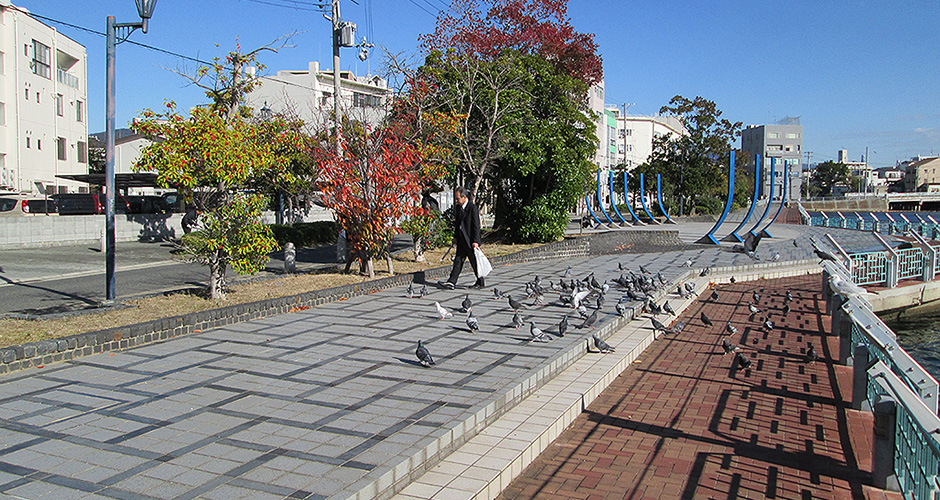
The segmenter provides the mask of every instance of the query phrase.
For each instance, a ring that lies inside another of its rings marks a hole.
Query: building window
[[[626,152],[632,152],[633,150],[633,145],[631,144],[625,144],[624,147]]]
[[[77,141],[77,158],[78,162],[83,163],[87,163],[87,148],[86,143],[82,141]]]
[[[84,105],[83,101],[77,100],[76,101],[76,121],[79,122],[83,122],[84,120],[83,115],[84,117]]]
[[[24,89],[24,96],[26,100],[29,100],[29,97],[30,91],[28,87]]]
[[[36,101],[37,103],[41,103],[41,94],[38,90],[36,93]]]
[[[67,147],[67,143],[66,139],[62,137],[57,137],[57,156],[58,160],[63,160],[63,161],[67,159],[66,153]]]
[[[26,137],[26,149],[30,149],[30,137]]]
[[[358,93],[353,93],[354,101],[354,107],[377,107],[381,105],[381,97],[373,95]]]
[[[37,149],[40,150],[42,149],[42,146],[41,139],[37,139],[36,143],[37,145]]]
[[[786,136],[787,139],[795,139],[799,138],[799,133],[787,133]]]
[[[771,132],[767,134],[768,139],[769,138],[778,138],[779,136],[779,134],[775,132]]]
[[[51,80],[50,48],[40,42],[33,40],[33,58],[31,63],[33,72],[35,74]]]
[[[632,136],[633,129],[626,129],[624,130],[625,136]]]
[[[56,112],[57,116],[64,116],[64,96],[61,94],[56,94]]]

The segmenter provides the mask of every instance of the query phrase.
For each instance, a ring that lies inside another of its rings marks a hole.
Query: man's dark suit
[[[456,247],[455,259],[448,282],[455,284],[462,270],[465,258],[469,260],[476,276],[477,274],[477,264],[474,252],[473,243],[481,244],[480,218],[478,209],[472,201],[468,200],[465,209],[459,205],[455,205],[454,236]],[[482,278],[478,278],[477,282],[482,284]]]

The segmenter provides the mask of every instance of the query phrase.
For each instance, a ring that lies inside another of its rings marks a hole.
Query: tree
[[[144,149],[135,167],[139,171],[144,170],[157,171],[160,186],[176,186],[202,214],[202,229],[182,239],[181,246],[195,260],[207,265],[210,271],[210,295],[212,299],[224,299],[224,275],[229,264],[240,274],[249,274],[263,269],[269,253],[277,247],[269,229],[260,224],[261,210],[267,201],[263,195],[244,190],[253,182],[263,178],[290,183],[289,159],[282,151],[301,149],[300,135],[285,133],[273,134],[247,119],[251,111],[241,106],[245,95],[254,85],[253,77],[244,76],[244,68],[256,64],[256,55],[266,47],[247,53],[231,52],[224,58],[215,58],[212,65],[199,68],[191,80],[207,92],[212,105],[193,108],[187,117],[178,112],[173,102],[167,102],[165,112],[159,113],[146,108],[132,127],[141,134],[160,139]]]
[[[840,162],[826,161],[817,165],[811,175],[810,184],[819,189],[820,196],[826,196],[830,195],[834,186],[841,183],[849,184],[850,178],[850,173],[847,165]]]
[[[660,113],[679,117],[686,131],[685,135],[674,136],[670,134],[654,140],[651,156],[637,171],[649,175],[662,174],[665,182],[673,186],[675,195],[679,198],[680,214],[686,214],[685,199],[689,200],[688,209],[702,208],[712,212],[713,207],[709,200],[717,196],[727,181],[727,172],[724,166],[728,164],[733,141],[740,133],[742,123],[721,118],[722,113],[713,101],[700,97],[691,100],[678,95],[672,98],[668,104],[660,109]],[[746,163],[746,158],[738,157],[738,164]]]

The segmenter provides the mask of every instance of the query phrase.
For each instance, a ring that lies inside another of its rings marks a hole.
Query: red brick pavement
[[[719,300],[711,301],[708,291],[682,315],[688,325],[679,336],[664,336],[655,342],[531,465],[499,497],[505,499],[536,498],[566,499],[759,498],[902,498],[867,486],[870,482],[872,417],[849,409],[851,370],[833,363],[838,357],[838,339],[821,334],[830,323],[820,293],[821,278],[817,275],[718,286]],[[725,354],[720,343],[726,337],[753,363],[749,369],[734,370],[733,354]],[[755,290],[760,294],[758,317],[750,319],[747,304]],[[795,297],[790,313],[783,318],[784,293],[789,288]],[[807,363],[804,356],[811,341],[821,357],[817,363]],[[768,310],[776,326],[770,332],[761,325]],[[726,335],[725,324],[729,320],[738,328],[738,335]],[[707,328],[699,318],[703,310],[715,325]]]

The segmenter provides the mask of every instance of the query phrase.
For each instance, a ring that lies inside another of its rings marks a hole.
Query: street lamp
[[[115,298],[115,175],[114,169],[115,145],[115,49],[117,44],[126,40],[135,29],[140,28],[143,33],[147,33],[149,20],[152,16],[157,0],[135,0],[141,21],[132,23],[116,23],[114,16],[107,16],[106,99],[106,161],[105,184],[106,246],[106,303],[111,303]]]

